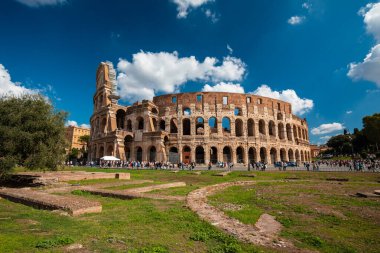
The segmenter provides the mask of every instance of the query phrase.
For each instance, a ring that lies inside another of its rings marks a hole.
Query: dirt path
[[[255,181],[240,181],[238,182],[229,182],[208,186],[195,190],[188,194],[187,199],[187,203],[191,210],[195,212],[204,220],[245,242],[256,244],[278,249],[288,252],[311,252],[309,251],[296,248],[292,243],[282,238],[280,238],[278,234],[282,227],[280,223],[276,221],[274,217],[268,214],[263,214],[255,225],[256,226],[244,224],[236,219],[229,217],[222,211],[207,203],[207,196],[211,195],[228,187],[250,185],[255,184]]]

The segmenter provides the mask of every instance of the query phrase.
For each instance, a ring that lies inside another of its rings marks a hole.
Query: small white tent
[[[105,157],[101,157],[100,159],[106,161],[119,161],[121,160],[113,156],[103,156]]]

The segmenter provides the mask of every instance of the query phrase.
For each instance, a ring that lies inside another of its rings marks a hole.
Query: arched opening
[[[100,128],[102,133],[106,133],[106,126],[107,122],[106,118],[103,118],[101,122],[101,128]]]
[[[136,147],[136,161],[142,162],[142,158],[143,152],[141,147]]]
[[[231,148],[227,146],[223,148],[223,161],[226,162],[231,162],[232,160],[232,155]]]
[[[301,162],[304,162],[305,161],[304,152],[303,151],[299,152],[301,153]]]
[[[290,162],[294,162],[295,161],[294,154],[293,150],[291,149],[289,149],[288,152],[288,158]]]
[[[137,128],[139,130],[143,130],[144,128],[144,119],[141,117],[139,117],[136,119],[137,123],[136,121],[137,125],[136,129]]]
[[[277,113],[277,120],[283,120],[283,116],[282,113],[278,112],[280,113]]]
[[[124,147],[125,157],[127,161],[129,161],[131,157],[131,155],[130,148],[128,147]]]
[[[282,162],[287,162],[288,160],[286,154],[286,150],[282,148],[281,150],[280,148],[280,158]]]
[[[242,109],[238,107],[234,109],[234,115],[237,116],[242,116]]]
[[[170,133],[178,133],[178,125],[177,120],[176,118],[172,118],[170,122]]]
[[[164,139],[164,144],[166,147],[169,143],[169,139],[168,136],[165,136]]]
[[[103,157],[104,155],[104,148],[102,145],[99,149],[99,158]]]
[[[210,162],[214,164],[216,164],[218,161],[218,157],[217,148],[215,147],[211,147],[210,152]]]
[[[217,119],[214,117],[210,117],[209,119],[209,123],[210,133],[217,133]]]
[[[302,139],[302,136],[301,129],[302,128],[298,127],[298,138]]]
[[[249,163],[252,164],[256,162],[257,162],[256,159],[256,149],[252,147],[250,149],[249,147],[248,155]]]
[[[303,136],[302,134],[304,140],[306,140],[306,133],[304,132],[307,132],[303,129],[302,128],[302,132]]]
[[[259,119],[259,133],[263,135],[266,135],[265,126],[265,121],[261,119],[260,121]]]
[[[275,148],[271,148],[270,151],[270,156],[271,162],[273,165],[276,161],[277,163],[277,150]]]
[[[274,137],[276,136],[276,132],[275,125],[273,121],[269,121],[268,127],[269,133],[270,136],[274,136]]]
[[[290,124],[286,124],[286,128],[287,138],[289,141],[292,141],[292,133]]]
[[[127,131],[132,131],[132,122],[129,118],[129,120],[127,120]]]
[[[202,117],[198,117],[196,120],[196,134],[199,135],[203,135],[204,133],[204,119]]]
[[[267,153],[266,148],[262,147],[260,149],[260,161],[263,163],[267,163]]]
[[[119,109],[116,113],[116,117],[117,129],[124,129],[125,118],[126,114],[124,110]]]
[[[182,123],[183,129],[183,133],[181,134],[186,135],[190,135],[191,133],[191,126],[190,119],[186,118],[184,119],[183,119]]]
[[[295,125],[293,127],[293,132],[294,140],[297,140],[297,129]]]
[[[244,149],[242,147],[238,147],[236,150],[236,155],[237,163],[244,163]]]
[[[222,122],[222,126],[224,134],[225,133],[230,133],[231,131],[231,123],[229,118],[227,117],[223,117]]]
[[[160,130],[165,131],[165,120],[161,120],[160,123]]]
[[[131,135],[127,135],[126,137],[125,135],[124,142],[124,148],[125,156],[126,160],[130,160],[131,158],[131,146],[133,141],[133,137]]]
[[[183,109],[183,115],[188,116],[192,115],[191,114],[191,109],[186,107],[186,108]]]
[[[235,122],[235,133],[237,137],[243,136],[243,121],[241,119],[237,119]]]
[[[150,146],[149,153],[149,161],[151,162],[155,162],[156,160],[156,149],[153,145],[151,148]]]
[[[179,161],[179,156],[178,149],[175,147],[171,147],[169,150],[169,162],[174,163],[178,163]]]
[[[108,146],[106,154],[108,156],[113,156],[113,149],[114,151],[113,146]]]
[[[253,119],[249,119],[247,123],[248,132],[248,136],[254,136],[255,134],[255,126],[254,121]]]
[[[284,138],[285,140],[285,131],[283,123],[279,123],[278,126],[278,131],[279,139],[283,140]]]
[[[158,112],[157,108],[152,108],[151,112],[153,113],[151,114],[157,115],[158,113]]]
[[[297,163],[301,162],[300,161],[300,154],[298,150],[296,150],[295,153],[295,158]]]
[[[204,148],[202,146],[198,146],[196,149],[196,163],[199,164],[203,164],[205,163],[204,158]]]
[[[190,163],[191,161],[191,148],[188,146],[184,146],[183,149],[182,155],[182,159],[184,163]]]

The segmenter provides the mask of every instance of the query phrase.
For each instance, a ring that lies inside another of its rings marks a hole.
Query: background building
[[[278,161],[293,161],[302,162],[311,160],[308,131],[308,126],[306,120],[293,115],[291,105],[284,101],[248,94],[217,92],[200,92],[171,94],[154,97],[152,101],[145,100],[137,102],[130,106],[119,105],[116,89],[116,74],[111,62],[106,62],[99,65],[96,76],[96,91],[93,98],[94,110],[90,120],[91,124],[91,138],[89,154],[89,160],[96,160],[105,155],[114,155],[122,160],[145,161],[195,162],[200,163],[216,162],[220,161],[246,164],[250,162],[261,161],[271,163]]]
[[[84,147],[86,150],[86,143],[79,141],[79,138],[82,136],[86,135],[90,135],[90,129],[88,128],[79,127],[75,126],[67,126],[66,129],[66,139],[68,140],[70,147],[69,145],[69,150],[73,149],[74,148],[81,149]]]

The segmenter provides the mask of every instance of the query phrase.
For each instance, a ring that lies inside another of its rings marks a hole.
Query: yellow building
[[[90,129],[88,128],[73,126],[67,126],[66,129],[66,139],[68,140],[69,144],[69,150],[71,150],[73,148],[82,149],[83,146],[87,150],[86,143],[80,142],[79,138],[82,136],[86,135],[90,135]]]

